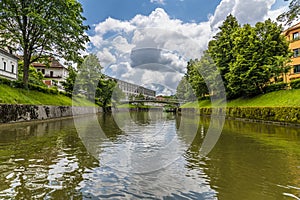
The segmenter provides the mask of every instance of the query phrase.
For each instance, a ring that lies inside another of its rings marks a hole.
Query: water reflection
[[[121,113],[84,117],[66,120],[0,126],[0,199],[101,199],[105,198],[120,199],[231,199],[295,199],[300,197],[300,134],[298,128],[268,125],[227,120],[222,134],[213,150],[205,157],[201,156],[200,150],[210,124],[210,118],[204,118],[191,114],[174,115],[160,112],[138,113]]]

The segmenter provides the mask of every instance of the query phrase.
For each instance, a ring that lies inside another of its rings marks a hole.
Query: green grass
[[[13,104],[21,104],[42,105],[60,105],[71,106],[72,104],[72,99],[66,96],[62,95],[46,94],[41,92],[10,87],[10,86],[0,84],[0,103]],[[76,98],[75,103],[76,106],[94,106],[95,104],[85,99],[81,98]]]
[[[251,98],[239,98],[234,100],[228,101],[227,102],[227,107],[299,107],[300,105],[300,89],[293,89],[291,90],[283,90],[269,93],[261,95]],[[190,102],[185,104],[180,107],[185,108],[189,108],[206,107],[210,107],[210,100],[203,100],[198,102],[199,104],[197,107],[197,102]]]

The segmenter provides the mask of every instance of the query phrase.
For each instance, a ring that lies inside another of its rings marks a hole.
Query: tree
[[[271,79],[284,72],[284,68],[281,67],[286,60],[289,59],[290,53],[288,49],[288,44],[284,37],[281,34],[281,26],[278,25],[270,20],[266,20],[265,22],[259,22],[252,28],[248,23],[236,31],[233,35],[234,40],[233,45],[232,54],[234,62],[229,63],[230,71],[225,76],[228,83],[229,97],[230,98],[245,96],[252,96],[263,93],[266,86],[270,83]],[[282,63],[282,65],[278,64]]]
[[[69,71],[68,77],[67,77],[65,82],[62,83],[63,86],[66,92],[72,94],[74,88],[75,80],[76,82],[77,73],[75,69],[71,66],[68,67],[68,73]]]
[[[235,38],[233,37],[233,33],[238,30],[240,26],[237,20],[234,16],[230,14],[227,17],[221,26],[219,27],[220,31],[213,37],[214,39],[209,42],[208,50],[209,54],[212,58],[213,59],[215,64],[219,70],[222,78],[223,79],[225,88],[227,88],[227,79],[226,81],[225,76],[229,71],[229,67],[230,63],[234,62],[234,58],[232,52],[232,50],[234,46],[233,42]]]
[[[300,4],[299,0],[291,0],[289,6],[289,10],[285,12],[278,16],[277,20],[281,22],[285,22],[288,26],[289,25],[294,21],[298,19],[299,19],[300,11]]]
[[[124,93],[119,88],[116,81],[112,79],[102,76],[98,83],[98,85],[96,91],[96,96],[95,96],[98,100],[100,104],[100,106],[104,108],[104,111],[108,106],[108,105],[112,103],[112,101],[114,101],[113,103],[117,103],[124,97]]]
[[[88,36],[84,33],[89,27],[82,24],[85,19],[81,14],[83,10],[81,4],[75,0],[0,0],[0,45],[18,50],[23,53],[24,65],[23,83],[26,88],[28,84],[29,68],[31,63],[43,57],[61,57],[69,61],[79,62],[81,60],[79,54],[80,51],[85,49],[84,44],[89,41]]]
[[[187,79],[187,76],[183,76],[177,87],[176,92],[176,97],[181,100],[185,100],[190,101],[196,100],[192,88]]]
[[[207,86],[203,77],[201,73],[200,73],[203,69],[203,65],[200,65],[204,63],[202,63],[196,59],[197,60],[191,60],[188,62],[187,69],[186,77],[192,88],[196,97],[198,98],[202,98],[203,97],[207,94],[209,93]]]
[[[78,73],[75,84],[73,92],[73,94],[81,94],[85,96],[88,100],[93,101],[95,100],[95,95],[98,84],[102,76],[101,70],[102,68],[98,59],[96,55],[92,54],[90,54],[84,58],[84,60],[81,65],[79,65],[78,69]]]
[[[30,66],[29,68],[29,72],[30,76],[29,79],[32,84],[37,85],[44,87],[46,87],[47,86],[43,83],[43,79],[44,77],[42,73],[37,71],[33,66]],[[23,77],[23,73],[24,63],[23,61],[19,61],[18,64],[18,81],[20,81],[21,82]]]

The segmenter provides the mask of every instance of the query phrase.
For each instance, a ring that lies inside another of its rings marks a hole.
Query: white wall
[[[0,52],[0,76],[2,76],[9,79],[16,80],[17,78],[18,68],[18,64],[17,59],[15,59]],[[5,64],[5,68],[4,66]]]

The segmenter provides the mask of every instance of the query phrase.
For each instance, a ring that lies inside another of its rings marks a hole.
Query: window
[[[300,73],[300,65],[295,65],[294,68],[294,73]]]
[[[11,65],[11,73],[14,73],[14,65]]]
[[[6,62],[3,62],[3,70],[6,71]]]
[[[297,33],[293,33],[293,40],[298,40],[299,38],[299,32],[295,32]]]
[[[50,71],[50,77],[53,77],[53,71]]]
[[[294,52],[294,56],[293,57],[295,58],[300,56],[299,54],[300,50],[299,47],[298,49],[294,49],[293,52]]]
[[[42,69],[42,74],[45,74],[45,69]]]

